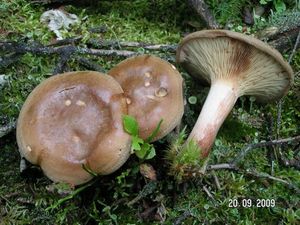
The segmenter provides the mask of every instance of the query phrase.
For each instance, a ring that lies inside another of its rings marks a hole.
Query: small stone
[[[165,97],[168,93],[167,89],[162,87],[159,88],[159,89],[155,91],[155,96],[160,97]]]
[[[65,105],[68,106],[70,106],[72,102],[71,103],[71,99],[70,101],[69,99],[65,101]]]

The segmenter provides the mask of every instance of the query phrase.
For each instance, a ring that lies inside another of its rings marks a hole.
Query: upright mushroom
[[[120,84],[123,89],[126,96],[126,101],[128,105],[128,111],[129,115],[134,116],[139,124],[139,136],[144,139],[148,137],[156,127],[161,119],[163,120],[158,134],[153,140],[157,140],[163,137],[176,127],[182,117],[184,108],[183,105],[183,101],[182,84],[183,80],[180,74],[173,65],[157,57],[148,55],[143,55],[130,58],[123,61],[109,71],[108,74],[114,77]]]
[[[190,34],[181,41],[177,50],[177,62],[181,64],[191,75],[207,83],[212,84],[210,90],[201,112],[193,129],[189,136],[188,141],[194,140],[201,149],[203,158],[207,157],[213,144],[218,131],[227,116],[230,112],[238,98],[243,95],[251,95],[256,97],[260,102],[268,102],[272,100],[277,100],[286,94],[293,81],[293,72],[290,66],[283,58],[280,53],[263,42],[255,38],[238,33],[224,30],[205,30]]]
[[[34,164],[40,165],[43,171],[51,180],[59,182],[65,182],[73,185],[77,185],[86,182],[93,177],[81,167],[84,165],[99,174],[108,174],[113,172],[119,168],[129,157],[130,149],[130,136],[123,131],[122,120],[122,115],[127,113],[127,108],[122,88],[112,77],[96,72],[87,71],[85,72],[71,72],[54,76],[45,80],[34,89],[26,100],[22,108],[18,119],[17,128],[17,140],[21,156]]]

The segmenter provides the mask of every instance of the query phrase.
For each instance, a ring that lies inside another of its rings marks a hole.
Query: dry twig
[[[300,135],[298,136],[282,139],[267,141],[260,142],[255,144],[249,144],[244,148],[242,149],[240,153],[231,163],[227,163],[212,165],[208,165],[207,167],[207,171],[212,171],[222,169],[234,170],[234,171],[259,178],[264,178],[279,182],[285,185],[289,188],[294,190],[298,193],[300,193],[300,189],[294,184],[285,180],[275,177],[266,173],[258,172],[253,170],[245,169],[247,170],[242,169],[237,166],[240,161],[243,160],[246,155],[252,150],[257,148],[268,147],[268,146],[281,145],[294,142],[299,142],[300,144]],[[298,166],[298,163],[295,163],[294,167]]]
[[[294,184],[291,182],[284,180],[280,178],[275,177],[263,172],[259,172],[252,170],[247,169],[245,170],[238,167],[235,164],[231,163],[225,164],[227,163],[223,164],[209,165],[207,169],[208,170],[212,171],[213,170],[220,169],[224,169],[233,170],[242,174],[258,178],[263,178],[278,182],[283,184],[289,188],[295,190],[298,194],[300,193],[300,189]]]
[[[258,143],[252,144],[248,144],[245,148],[241,150],[238,156],[234,159],[232,163],[233,165],[237,165],[251,150],[258,148],[266,147],[268,146],[281,145],[291,142],[300,142],[300,135],[298,135],[298,136],[275,140],[269,141],[263,141]]]
[[[182,224],[183,221],[189,217],[193,215],[192,214],[190,210],[187,210],[183,212],[182,215],[181,215],[175,219],[175,222],[174,220],[173,225],[178,225]]]
[[[281,183],[288,187],[289,189],[293,189],[298,194],[300,194],[300,189],[294,184],[283,179],[272,176],[266,173],[254,171],[246,170],[247,171],[242,171],[243,173],[253,177],[267,179]]]
[[[129,42],[114,40],[102,40],[90,39],[88,42],[88,44],[98,49],[99,48],[111,48],[115,49],[128,48],[142,48],[148,50],[160,51],[173,52],[175,53],[177,48],[177,44],[152,44],[140,42]]]

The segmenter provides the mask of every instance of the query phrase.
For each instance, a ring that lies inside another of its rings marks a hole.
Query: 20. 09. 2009
[[[240,199],[236,198],[234,199],[229,199],[228,207],[233,208],[241,207],[248,208],[253,207],[262,208],[275,207],[276,203],[275,199],[254,199],[256,200],[250,199]]]

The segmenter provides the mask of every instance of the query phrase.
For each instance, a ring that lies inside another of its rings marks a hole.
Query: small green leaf
[[[284,2],[282,0],[278,0],[274,2],[274,5],[277,12],[282,12],[286,10],[286,6]]]
[[[135,118],[131,116],[127,115],[123,115],[123,126],[126,132],[134,136],[137,136],[138,134],[138,124]]]
[[[155,149],[153,145],[148,143],[144,143],[141,147],[141,150],[135,152],[135,154],[136,154],[138,158],[143,159],[149,159],[153,158],[156,154]]]
[[[151,158],[155,157],[156,153],[155,148],[151,145],[150,151],[148,151],[148,153],[145,158],[146,159],[153,159]]]
[[[141,146],[144,142],[142,139],[136,136],[132,136],[132,145],[131,147],[134,152],[136,151],[140,151],[141,150]]]
[[[144,160],[145,159],[149,159],[153,158],[156,154],[154,146],[148,142],[151,142],[153,138],[157,135],[163,120],[160,120],[157,126],[154,130],[149,137],[144,140],[139,137],[138,134],[138,128],[139,130],[138,124],[135,118],[131,116],[127,115],[123,115],[123,126],[125,131],[130,134],[132,139],[131,148],[132,153],[135,153],[137,157]]]
[[[163,121],[163,119],[161,119],[158,124],[156,128],[154,130],[150,135],[150,136],[146,138],[145,142],[149,142],[148,143],[152,141],[154,137],[158,134],[160,127]]]
[[[135,151],[136,156],[141,159],[145,159],[144,158],[146,154],[145,150],[143,149],[142,149],[138,151]]]
[[[146,155],[147,155],[149,150],[151,146],[149,143],[144,143],[141,147],[141,149],[140,150],[135,152],[136,156],[141,159],[144,159]]]

